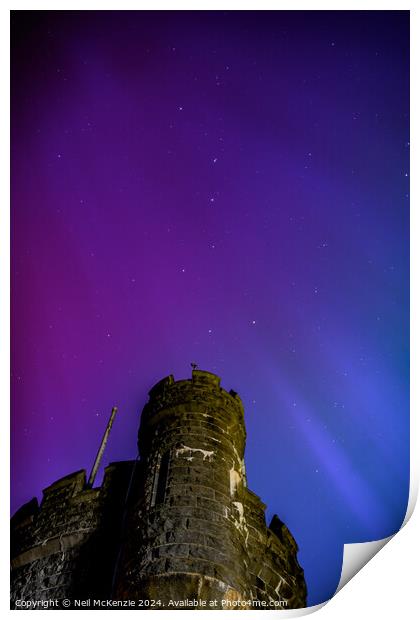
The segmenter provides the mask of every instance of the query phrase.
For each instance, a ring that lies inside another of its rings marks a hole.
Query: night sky
[[[247,432],[246,462],[249,486],[268,504],[267,518],[277,513],[297,538],[312,605],[331,597],[340,577],[343,543],[379,539],[397,531],[405,514],[409,481],[408,352],[409,287],[409,12],[103,12],[13,12],[12,25],[12,512],[58,478],[80,468],[90,468],[113,404],[120,407],[103,462],[135,458],[139,416],[151,385],[172,372],[177,380],[191,376],[191,361],[221,376],[223,388],[236,390],[244,401]]]

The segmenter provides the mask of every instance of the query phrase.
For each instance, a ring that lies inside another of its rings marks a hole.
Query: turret
[[[190,379],[177,381],[170,375],[159,382],[149,391],[149,401],[143,409],[138,439],[141,473],[131,497],[122,555],[117,575],[115,598],[160,601],[160,608],[170,608],[186,600],[204,601],[204,607],[225,608],[229,605],[244,609],[253,608],[253,601],[284,600],[286,607],[288,598],[297,606],[305,606],[306,591],[302,571],[296,561],[296,544],[285,543],[265,526],[265,504],[247,488],[244,460],[245,439],[244,412],[241,400],[235,391],[228,392],[220,386],[220,378],[211,373],[194,369]],[[286,573],[289,565],[294,567],[291,580]]]
[[[238,395],[220,388],[220,378],[209,372],[194,370],[191,379],[176,382],[171,374],[153,387],[149,394],[150,398],[142,413],[138,442],[143,474],[137,498],[132,507],[122,567],[118,579],[117,598],[160,599],[164,608],[171,600],[186,599],[248,599],[249,595],[245,541],[247,535],[241,495],[245,480],[243,459],[245,443],[245,432],[242,403]]]

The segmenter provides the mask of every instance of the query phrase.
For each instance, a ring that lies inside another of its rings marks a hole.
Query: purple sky
[[[120,407],[103,462],[135,457],[139,415],[152,385],[170,372],[179,380],[190,376],[190,361],[221,376],[224,388],[237,390],[244,402],[248,435],[246,458],[249,485],[290,528],[297,540],[309,590],[309,605],[331,597],[340,577],[343,543],[378,539],[397,531],[405,514],[409,481],[408,344],[409,310],[409,12],[159,12],[21,12],[12,13],[12,511],[62,475],[91,466],[112,405]]]

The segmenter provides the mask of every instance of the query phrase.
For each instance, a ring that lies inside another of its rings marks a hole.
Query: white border
[[[9,186],[9,10],[143,10],[147,9],[218,10],[411,10],[411,108],[414,112],[411,119],[411,144],[415,146],[419,134],[416,112],[419,108],[418,84],[414,74],[418,69],[419,47],[418,42],[419,34],[417,14],[409,3],[383,2],[363,2],[359,0],[338,5],[333,2],[268,2],[242,1],[182,2],[174,0],[163,2],[142,2],[126,1],[117,6],[115,2],[101,0],[67,3],[49,0],[40,4],[34,1],[14,2],[10,7],[1,9],[0,38],[2,65],[2,79],[0,134],[1,145],[0,190],[2,194],[0,224],[0,281],[2,285],[0,300],[1,349],[0,356],[0,388],[5,411],[1,451],[2,466],[0,470],[4,489],[9,489],[9,440],[10,383],[9,346],[9,309],[7,301],[10,297],[9,229],[10,223],[8,206],[10,201]],[[411,414],[411,474],[410,501],[404,529],[391,540],[385,551],[380,552],[353,580],[351,587],[346,587],[319,612],[319,618],[345,620],[362,611],[363,617],[390,618],[411,618],[416,607],[416,596],[418,585],[419,515],[418,509],[408,523],[409,515],[413,510],[418,491],[419,469],[418,422]],[[418,213],[411,208],[411,317],[420,317],[418,272],[419,254],[417,243],[419,236]],[[6,558],[9,545],[9,515],[7,509],[2,512],[1,543],[4,550],[3,560],[0,564],[0,606],[7,614],[12,613],[9,609],[9,567]],[[419,370],[416,357],[412,354],[411,371],[411,412],[419,410],[418,384]],[[411,350],[418,352],[419,330],[417,322],[411,321]],[[415,205],[418,192],[416,178],[411,177],[411,205]],[[415,148],[411,155],[411,171],[419,169]],[[161,617],[173,618],[174,611],[158,612]],[[262,611],[250,611],[246,612],[260,618]],[[194,612],[208,616],[209,612]],[[89,612],[79,611],[78,616]]]

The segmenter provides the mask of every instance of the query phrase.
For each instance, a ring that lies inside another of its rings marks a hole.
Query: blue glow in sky
[[[249,485],[289,527],[298,542],[312,605],[332,596],[340,576],[343,544],[381,538],[397,531],[405,514],[409,481],[408,345],[409,307],[409,12],[23,12],[12,13],[12,410],[12,507],[13,511],[60,476],[91,465],[112,405],[120,406],[104,461],[135,458],[139,416],[151,385],[172,372],[177,380],[190,376],[190,361],[221,376],[224,388],[237,390],[245,405],[247,435],[246,463]]]

